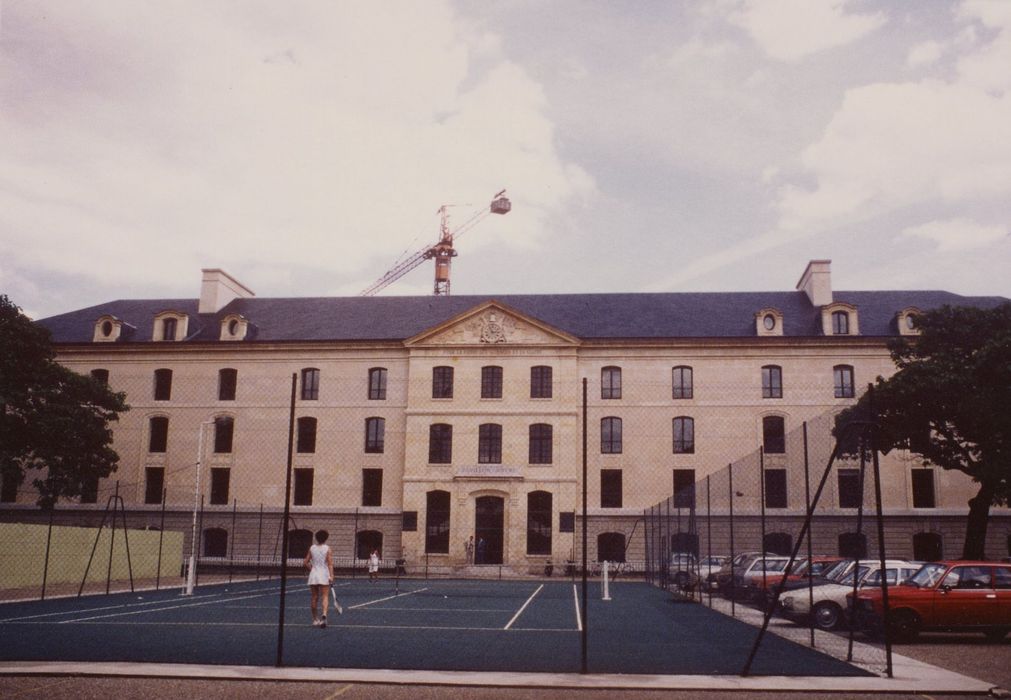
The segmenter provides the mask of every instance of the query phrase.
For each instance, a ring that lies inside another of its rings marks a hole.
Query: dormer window
[[[921,310],[915,307],[909,307],[899,312],[896,316],[898,330],[900,335],[919,335],[920,331],[917,327],[917,317],[922,314]]]
[[[765,308],[755,314],[756,326],[756,335],[761,336],[783,336],[783,318],[782,314],[779,310],[772,308]]]
[[[173,311],[166,311],[157,315],[154,320],[152,339],[158,342],[174,342],[183,339],[187,337],[188,321],[188,316],[182,313]]]
[[[93,342],[115,342],[120,339],[123,332],[123,322],[119,319],[110,315],[105,315],[96,320],[94,328],[93,338]]]
[[[835,336],[848,335],[859,335],[859,330],[857,308],[853,305],[837,301],[822,308],[822,334]]]
[[[245,339],[248,331],[249,323],[244,317],[238,314],[229,314],[222,319],[219,339],[223,341],[236,341]]]

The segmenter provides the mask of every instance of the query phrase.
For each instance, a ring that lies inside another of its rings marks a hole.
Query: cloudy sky
[[[831,258],[836,289],[932,289],[1011,296],[1011,2],[996,0],[881,2],[862,0],[748,0],[604,2],[581,0],[466,2],[68,1],[0,0],[0,289],[36,318],[123,297],[195,297],[202,267],[222,267],[262,296],[354,295],[406,255],[438,239],[438,206],[452,203],[450,224],[461,223],[505,187],[514,207],[508,216],[488,216],[458,240],[453,293],[503,293],[792,289],[809,258]],[[383,293],[429,294],[433,280],[428,262]]]

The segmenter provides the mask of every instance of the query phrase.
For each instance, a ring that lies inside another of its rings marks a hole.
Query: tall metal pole
[[[191,552],[184,595],[192,595],[194,590],[197,558],[198,534],[197,521],[200,504],[201,471],[203,458],[205,428],[209,425],[214,425],[213,421],[205,421],[200,424],[198,430],[198,444],[194,488],[194,504],[192,520],[191,545]]]
[[[297,384],[297,373],[292,373],[291,385],[288,440],[286,474],[286,486],[282,525],[282,544],[280,573],[281,577],[276,666],[281,667],[283,663],[283,640],[286,594],[286,575],[289,546],[288,526],[290,515],[290,505],[291,497],[295,414],[295,404]]]
[[[868,385],[868,392],[873,424],[869,427],[869,436],[872,454],[877,523],[877,532],[879,547],[879,563],[882,574],[880,581],[882,598],[884,627],[884,639],[886,651],[886,673],[889,678],[893,678],[893,664],[890,625],[890,607],[888,587],[885,572],[886,561],[885,538],[882,505],[882,498],[879,460],[877,442],[877,416],[875,411],[873,385]]]
[[[805,492],[805,502],[806,510],[810,512],[811,505],[810,482],[808,427],[807,421],[804,421],[803,428],[804,470]],[[809,530],[807,538],[808,573],[808,582],[809,610],[814,610],[813,589],[813,532]],[[812,615],[810,622],[810,645],[815,647],[815,629]],[[813,519],[813,514],[809,517]]]
[[[729,519],[730,531],[729,535],[730,547],[730,558],[731,556],[730,569],[731,615],[735,617],[736,609],[736,596],[734,579],[735,575],[734,561],[735,555],[734,526],[734,496],[735,498],[733,483],[733,463],[728,463],[728,470],[729,500]]]
[[[581,636],[581,673],[586,674],[588,670],[587,658],[588,626],[587,612],[588,606],[587,556],[588,542],[588,518],[587,489],[588,459],[588,380],[584,376],[582,386],[582,403],[583,415],[582,438],[582,519],[583,523],[582,540],[582,592],[581,609],[583,626]]]

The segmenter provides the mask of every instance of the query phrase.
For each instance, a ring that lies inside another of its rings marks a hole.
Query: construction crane
[[[511,202],[505,195],[506,189],[495,194],[488,206],[477,209],[463,224],[451,231],[449,224],[449,205],[444,205],[439,208],[440,222],[440,239],[435,245],[427,246],[395,265],[372,284],[361,292],[361,296],[372,296],[402,277],[428,259],[435,259],[434,288],[434,295],[450,295],[450,272],[452,258],[458,254],[453,246],[454,240],[474,227],[489,214],[503,215],[511,211]]]

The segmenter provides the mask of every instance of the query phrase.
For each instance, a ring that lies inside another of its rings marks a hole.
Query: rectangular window
[[[682,416],[673,419],[673,452],[676,454],[694,454],[694,419]]]
[[[785,469],[766,469],[764,473],[765,504],[767,508],[787,508],[787,474]]]
[[[503,371],[502,367],[496,366],[484,366],[481,371],[481,398],[488,399],[497,399],[502,398],[503,375]]]
[[[575,512],[572,511],[559,512],[559,531],[562,533],[573,533],[575,530]]]
[[[552,378],[552,367],[548,366],[533,366],[530,375],[531,377],[530,398],[552,398],[553,393]]]
[[[695,507],[695,469],[673,469],[673,503],[675,507],[682,508],[691,508]]]
[[[426,494],[426,540],[425,549],[426,553],[449,553],[450,522],[450,493],[445,491],[431,491]]]
[[[313,502],[313,494],[314,470],[310,468],[295,468],[294,473],[293,500],[292,504],[296,506],[311,506]]]
[[[529,464],[551,464],[553,456],[553,427],[549,424],[532,424],[529,429]]]
[[[447,399],[453,397],[453,387],[454,371],[452,367],[444,366],[433,367],[432,399]]]
[[[912,486],[913,508],[932,508],[936,507],[935,496],[934,471],[931,469],[914,469],[911,471],[912,477]]]
[[[149,447],[148,451],[151,453],[165,453],[167,450],[167,442],[169,419],[163,416],[155,416],[149,419]]]
[[[221,416],[215,419],[214,424],[215,431],[214,438],[214,453],[219,454],[226,454],[231,453],[233,449],[234,421],[231,417]]]
[[[319,396],[320,376],[320,370],[316,368],[304,368],[301,373],[301,400],[318,400]]]
[[[380,417],[371,417],[366,419],[366,430],[365,453],[383,453],[385,442],[385,419]]]
[[[296,450],[298,453],[307,454],[315,453],[316,449],[317,427],[317,419],[313,417],[302,417],[297,420],[297,429]]]
[[[213,467],[211,471],[210,505],[222,505],[227,504],[229,500],[230,480],[230,468]]]
[[[165,470],[161,467],[147,467],[145,470],[145,504],[157,504],[161,503],[164,486],[164,480]]]
[[[382,506],[382,493],[383,469],[363,469],[362,488],[362,506]]]
[[[402,514],[402,532],[416,532],[418,523],[418,511],[404,511]]]
[[[622,422],[620,418],[614,417],[606,417],[601,420],[601,454],[620,454],[623,448],[622,441]]]
[[[108,386],[109,378],[109,370],[105,369],[93,369],[90,373],[91,376],[95,381],[104,386]]]
[[[498,424],[483,424],[479,426],[479,457],[478,462],[482,464],[499,464],[502,460],[502,426]]]
[[[621,367],[609,366],[611,367],[604,367],[601,371],[601,399],[621,399]]]
[[[226,368],[219,370],[219,376],[218,399],[222,401],[232,401],[236,399],[237,381],[237,369]]]
[[[12,503],[16,502],[19,483],[14,473],[10,472],[5,472],[0,479],[0,502],[7,503]]]
[[[600,474],[601,484],[601,500],[600,507],[605,508],[622,508],[622,470],[618,469],[602,469]]]
[[[863,499],[860,487],[860,473],[858,469],[838,469],[838,478],[839,507],[844,508],[858,508],[861,504]]]
[[[386,400],[387,378],[387,368],[371,368],[369,371],[369,387],[368,396],[369,400]]]
[[[693,398],[693,368],[686,366],[673,367],[672,390],[674,399],[689,399]]]
[[[836,311],[831,314],[832,322],[833,334],[838,335],[844,335],[849,334],[848,313],[843,311]]]
[[[783,394],[782,379],[782,369],[778,366],[771,365],[762,367],[762,398],[782,398]]]
[[[430,426],[429,463],[436,464],[448,464],[452,462],[452,426],[448,424],[434,424]]]
[[[154,400],[159,401],[167,401],[171,399],[172,379],[172,370],[168,369],[157,369],[154,373]]]
[[[853,367],[845,365],[841,365],[833,368],[834,382],[834,396],[837,398],[852,398],[855,396]]]
[[[551,493],[543,491],[537,491],[528,493],[527,502],[527,555],[551,555],[552,543],[552,516],[553,498]]]
[[[766,454],[785,454],[785,419],[781,416],[765,416],[763,419],[763,449]]]

